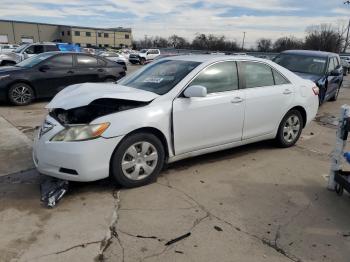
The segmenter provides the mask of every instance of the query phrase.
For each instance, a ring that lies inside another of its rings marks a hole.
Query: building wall
[[[9,43],[21,44],[23,38],[29,38],[33,40],[33,42],[46,41],[53,41],[59,39],[63,42],[78,43],[82,46],[119,47],[121,47],[121,45],[130,47],[132,44],[132,32],[122,28],[118,32],[118,29],[115,30],[74,27],[58,25],[50,25],[25,22],[7,21],[0,21],[0,36],[6,35]],[[75,32],[79,32],[80,35],[76,35]],[[106,33],[108,36],[104,37]]]

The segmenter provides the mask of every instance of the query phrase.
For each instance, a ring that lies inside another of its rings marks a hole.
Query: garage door
[[[0,43],[8,43],[8,36],[6,35],[0,35]]]

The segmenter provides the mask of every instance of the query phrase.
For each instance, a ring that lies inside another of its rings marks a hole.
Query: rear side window
[[[273,74],[275,82],[275,85],[279,85],[288,84],[291,83],[283,77],[279,72],[273,69]]]
[[[59,51],[58,47],[55,45],[49,45],[45,46],[45,48],[47,52],[54,51]]]
[[[53,68],[71,68],[73,65],[73,59],[72,55],[68,55],[68,54],[66,55],[59,55],[54,57],[45,63],[47,65]]]
[[[30,46],[26,49],[25,50],[26,53],[29,54],[39,54],[44,52],[44,49],[42,45],[34,45]]]
[[[97,66],[97,59],[95,57],[84,55],[78,55],[77,58],[77,65],[81,67],[93,67]]]
[[[274,80],[271,68],[268,66],[264,64],[255,62],[242,62],[243,72],[245,80],[246,88],[250,88],[268,86],[273,86],[274,84]]]
[[[208,67],[199,73],[195,79],[191,82],[190,86],[199,85],[203,86],[207,88],[207,93],[213,93],[229,91],[238,89],[238,83],[237,68],[236,63],[232,61],[224,62],[217,63]]]

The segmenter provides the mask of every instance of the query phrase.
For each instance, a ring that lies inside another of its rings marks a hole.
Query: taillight
[[[313,87],[312,88],[312,89],[315,95],[319,95],[319,87],[315,86]]]

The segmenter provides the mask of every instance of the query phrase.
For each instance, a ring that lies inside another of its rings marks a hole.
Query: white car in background
[[[34,141],[33,152],[34,163],[40,173],[59,178],[76,181],[91,181],[105,178],[111,175],[118,184],[127,187],[141,186],[155,180],[164,164],[199,155],[263,140],[275,139],[280,147],[289,147],[295,144],[305,126],[312,121],[318,109],[318,89],[313,82],[303,79],[286,69],[268,60],[245,56],[186,55],[169,57],[153,62],[117,83],[87,83],[70,86],[60,92],[47,106],[50,111]]]
[[[116,52],[108,51],[104,52],[103,52],[99,54],[100,56],[104,57],[109,60],[116,62],[118,62],[122,61],[126,64],[128,61],[128,59],[123,56],[123,55]]]
[[[19,45],[13,44],[0,44],[0,53],[5,52],[11,52],[15,50],[15,49],[19,47]]]

